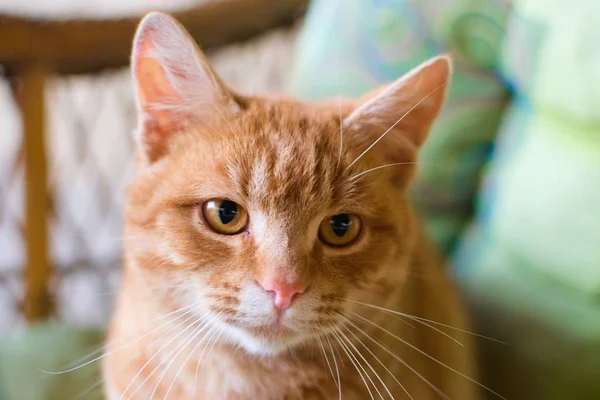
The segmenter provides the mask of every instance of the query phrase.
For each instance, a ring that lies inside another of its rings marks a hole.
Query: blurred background
[[[174,13],[206,51],[216,69],[230,86],[244,93],[284,92],[310,101],[332,96],[357,96],[404,73],[428,58],[449,51],[456,61],[448,102],[424,149],[413,194],[427,228],[449,263],[475,318],[474,331],[508,344],[479,339],[483,382],[509,399],[600,399],[600,46],[600,3],[593,0],[123,0],[0,0],[0,400],[101,399],[98,363],[58,377],[40,372],[69,366],[101,343],[119,283],[123,196],[132,173],[132,133],[135,115],[127,62],[135,26],[145,12],[157,9]]]

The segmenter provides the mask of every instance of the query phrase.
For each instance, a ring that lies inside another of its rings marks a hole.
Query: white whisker
[[[410,113],[424,101],[427,99],[438,90],[447,85],[447,81],[434,89],[425,96],[413,106],[405,113],[389,128],[381,135],[364,151],[345,169],[347,170],[353,166],[357,162],[369,151],[381,140],[399,123]]]
[[[375,376],[383,386],[386,391],[391,398],[394,399],[394,397],[389,390],[389,388],[385,384],[379,375],[367,360],[358,349],[350,340],[341,330],[338,330],[338,332],[347,342],[355,351],[367,365],[371,371],[375,374]],[[371,381],[382,399],[383,399],[383,397],[377,388],[375,384]]]
[[[452,336],[438,328],[435,327],[428,323],[415,318],[407,317],[405,318],[409,318],[423,325],[428,327],[433,330],[437,332],[451,340],[464,348],[464,344]],[[400,316],[389,312],[384,312],[388,315],[389,315],[394,318],[404,321]]]
[[[198,340],[198,341],[179,368],[169,386],[164,396],[163,400],[167,400],[168,396],[172,389],[178,377],[187,363],[191,357],[195,352],[199,346],[203,343],[204,338],[212,331],[215,331],[207,341],[203,351],[200,357],[201,361],[204,351],[217,331],[216,326],[213,326],[205,335],[202,339]],[[192,338],[193,341],[201,331]],[[218,314],[217,317],[212,318],[212,322],[217,318],[218,318]],[[198,365],[200,362],[198,360]],[[210,323],[211,321],[206,322]],[[174,359],[175,359],[177,354]]]
[[[341,95],[339,75],[340,68],[339,67],[339,62],[336,56],[334,59],[334,65],[335,77],[337,92],[337,100],[339,119],[340,129],[340,133],[339,156],[338,160],[341,164],[343,153],[343,122],[342,118]],[[332,44],[334,40],[333,31],[332,29],[329,29],[329,37]],[[334,45],[333,47],[337,48],[338,46]]]
[[[202,352],[196,367],[196,369],[194,377],[194,389],[193,393],[196,394],[196,379],[199,368],[200,363],[203,361],[204,350],[207,348],[205,347]],[[207,353],[207,357],[212,351],[215,345],[223,334],[223,331],[220,331],[219,333],[212,343],[211,347]]]
[[[446,328],[454,330],[467,334],[485,339],[505,345],[508,343],[490,337],[479,334],[449,325],[428,319],[421,317],[396,311],[392,310],[382,307],[354,300],[346,299],[344,300],[365,306],[382,311],[401,316],[417,321],[424,321],[435,325],[442,326]]]
[[[232,126],[229,121],[222,112],[218,106],[213,105],[213,107],[220,115],[226,123],[234,136],[237,136]]]
[[[153,323],[166,318],[174,314],[191,308],[197,304],[192,305],[184,306],[168,313],[152,319],[130,334],[139,333],[144,328]],[[106,343],[99,348],[81,357],[76,360],[71,362],[69,365],[77,366],[81,362],[102,352],[107,349],[109,345],[114,344],[118,341],[115,339]],[[172,319],[171,319],[169,323],[174,321],[186,315],[188,313],[185,313]],[[63,373],[60,371],[55,371],[56,374]],[[67,366],[66,366],[63,368],[72,368]],[[159,326],[157,329],[161,328],[163,326]]]
[[[345,329],[357,340],[382,367],[387,371],[394,380],[403,390],[411,400],[414,400],[402,383],[398,380],[385,364],[370,350],[367,345],[356,336],[348,327],[344,326]]]
[[[196,368],[194,376],[194,395],[196,392],[196,379],[199,369],[199,367],[203,360],[204,356],[204,354],[210,342],[214,336],[214,333],[213,333],[207,342],[207,344],[204,348],[197,362]],[[219,331],[219,333],[216,337],[212,343],[211,348],[207,354],[207,356],[208,356],[214,347],[214,346],[223,333],[223,331]],[[215,331],[214,329],[215,334],[218,330],[215,324]],[[220,312],[215,319],[222,314]]]
[[[69,400],[76,400],[81,398],[100,385],[106,381],[105,376],[96,382],[88,388],[74,397]],[[151,346],[163,340],[167,336],[178,329],[179,325],[177,325],[163,333],[157,338],[156,338],[151,341]],[[130,357],[121,368],[118,369],[118,372],[123,372],[129,365],[129,364],[141,354],[141,352]],[[185,314],[172,319],[173,320],[168,321],[171,323],[185,315]],[[110,343],[117,341],[115,340]],[[176,310],[178,311],[182,309]],[[113,373],[116,371],[112,371]],[[84,357],[87,358],[88,356]]]
[[[93,391],[93,390],[98,388],[103,382],[104,384],[105,379],[100,379],[94,384],[85,390],[78,394],[74,397],[70,398],[70,400],[77,400],[82,398],[86,395]]]
[[[374,338],[362,329],[355,324],[350,318],[340,313],[340,315],[344,316],[350,324],[352,326],[360,332],[366,337],[390,355],[415,374],[421,379],[439,395],[446,400],[451,400],[448,396],[428,380],[421,374],[412,367],[404,360],[394,352],[385,345],[378,340]]]
[[[375,400],[370,388],[361,371],[361,369],[366,373],[362,367],[357,361],[355,362],[353,355],[342,340],[340,336],[338,336],[335,329],[332,333],[340,345],[341,345],[342,349],[350,360],[353,365],[360,376],[372,400]],[[366,375],[372,383],[370,376]],[[360,365],[360,370],[359,368]]]
[[[442,366],[452,371],[473,383],[477,385],[504,400],[506,400],[506,398],[486,386],[475,380],[455,369],[451,367],[422,350],[405,340],[399,337],[393,333],[377,324],[363,317],[356,313],[352,312],[351,313],[359,318],[364,321],[380,329],[396,339],[401,342],[428,358]]]
[[[170,368],[177,358],[193,340],[197,338],[208,326],[210,321],[205,321],[200,328],[196,330],[182,346],[176,352],[163,370],[150,396],[149,400],[152,400],[162,380]],[[213,330],[214,326],[206,332],[204,336]],[[169,355],[167,358],[171,357]]]
[[[328,335],[326,335],[325,338],[327,341],[329,345],[330,350],[332,354],[333,359],[337,377],[339,395],[338,400],[342,400],[342,393],[340,375],[336,357],[336,355]]]
[[[354,180],[370,172],[378,170],[384,168],[403,165],[407,165],[416,164],[416,162],[398,162],[400,163],[395,163],[387,164],[372,168],[354,175],[349,178],[346,182],[349,182]]]
[[[341,161],[343,154],[343,126],[341,108],[341,103],[340,105],[341,100],[338,99],[339,116],[340,130],[340,142],[339,159],[341,163]]]
[[[332,366],[329,361],[329,359],[324,348],[323,343],[318,335],[313,336],[316,338],[319,345],[322,353],[327,364],[329,370],[338,390],[339,390],[339,385],[334,374]]]
[[[68,373],[79,369],[87,366],[106,357],[107,356],[114,353],[119,350],[130,345],[155,332],[163,327],[188,314],[192,311],[188,310],[187,312],[166,322],[153,330],[148,332],[143,335],[138,337],[131,341],[126,343],[111,351],[82,364],[62,371],[50,371],[42,370],[42,372],[52,375],[58,375]],[[91,353],[91,355],[97,354],[107,348],[108,344],[102,348]],[[155,320],[161,319],[167,316],[171,315],[176,312],[180,312],[183,308],[182,308],[175,311],[165,315]],[[85,358],[89,357],[88,354]]]
[[[120,396],[120,400],[122,400],[127,392],[129,390],[136,380],[144,370],[152,361],[155,358],[168,346],[189,329],[193,327],[199,323],[201,328],[203,325],[203,318],[201,318],[191,324],[182,330],[169,340],[160,347],[146,362],[140,369],[132,379]],[[134,394],[138,392],[160,366],[163,363],[161,362],[145,379],[138,387],[128,398],[131,398]],[[194,314],[192,317],[196,317]],[[192,333],[196,330],[192,330]]]

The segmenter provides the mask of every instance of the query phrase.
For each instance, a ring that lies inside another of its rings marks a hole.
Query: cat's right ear
[[[138,27],[134,41],[131,62],[138,116],[137,140],[148,160],[152,162],[160,158],[168,152],[170,138],[192,124],[209,124],[213,118],[222,117],[240,111],[231,93],[221,81],[213,70],[202,52],[184,28],[168,14],[153,12],[145,16]]]

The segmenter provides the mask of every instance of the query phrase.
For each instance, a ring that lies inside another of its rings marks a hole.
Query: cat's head
[[[352,301],[387,297],[402,280],[418,232],[407,194],[414,171],[417,153],[442,104],[451,65],[447,57],[434,58],[398,80],[360,99],[309,105],[289,98],[241,96],[224,85],[185,30],[167,14],[151,13],[142,22],[135,37],[132,64],[139,116],[137,139],[140,158],[139,170],[127,196],[126,217],[128,267],[139,272],[155,300],[169,308],[179,307],[203,317],[203,322],[219,330],[222,338],[255,353],[274,354],[337,327],[345,321],[344,313]],[[248,79],[252,79],[252,65],[248,65]]]

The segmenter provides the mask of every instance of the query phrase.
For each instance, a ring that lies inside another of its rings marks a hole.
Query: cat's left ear
[[[143,18],[137,30],[134,41],[131,62],[139,122],[137,139],[150,162],[154,161],[167,153],[171,137],[194,123],[210,123],[213,118],[223,118],[237,112],[239,108],[232,95],[213,70],[202,52],[184,28],[169,15],[158,12],[151,12]]]
[[[389,154],[397,150],[399,155],[406,152],[407,145],[416,150],[423,144],[431,127],[441,108],[445,98],[446,88],[451,72],[451,60],[449,56],[440,56],[431,59],[406,74],[394,82],[367,94],[360,102],[359,106],[344,119],[344,131],[360,137],[360,142],[370,145],[382,135],[386,134],[381,145]]]

